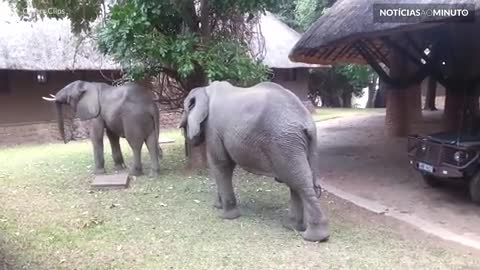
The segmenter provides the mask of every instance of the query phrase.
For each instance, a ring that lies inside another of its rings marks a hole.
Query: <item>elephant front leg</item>
[[[103,120],[99,119],[95,119],[92,123],[91,130],[91,140],[93,145],[94,157],[95,168],[94,173],[98,175],[99,174],[106,174],[105,168],[104,155],[104,143],[103,145],[104,128],[105,128]]]
[[[289,229],[303,232],[306,228],[305,227],[304,220],[303,205],[302,201],[300,197],[296,191],[290,188],[290,192],[291,196],[289,210],[287,218],[284,222],[284,226]]]
[[[107,129],[107,135],[109,139],[111,145],[112,155],[114,162],[114,167],[116,171],[120,171],[126,168],[119,141],[119,136],[118,136],[111,131]]]
[[[212,158],[210,154],[208,155],[210,171],[216,182],[218,195],[218,201],[221,205],[222,211],[221,218],[228,219],[234,219],[240,217],[240,212],[237,206],[237,202],[234,193],[232,180],[233,172],[235,165],[230,161],[219,161]]]

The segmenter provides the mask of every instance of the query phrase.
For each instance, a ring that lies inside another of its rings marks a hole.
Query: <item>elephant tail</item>
[[[154,128],[155,136],[157,143],[157,152],[160,159],[164,158],[163,157],[163,152],[160,146],[159,142],[160,124],[160,119],[159,112],[158,108],[156,104],[154,104],[153,114]]]
[[[320,183],[319,162],[318,156],[317,133],[315,123],[312,126],[304,130],[306,134],[308,141],[308,149],[307,156],[308,160],[312,173],[313,183],[315,191],[317,197],[320,198],[322,191]]]

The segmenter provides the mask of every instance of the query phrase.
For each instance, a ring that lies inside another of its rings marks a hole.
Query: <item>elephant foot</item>
[[[306,230],[306,228],[303,222],[299,221],[292,217],[288,217],[283,220],[283,226],[288,229],[291,230],[302,232]]]
[[[94,174],[97,175],[102,175],[106,174],[106,170],[103,168],[97,168],[96,170],[95,168]]]
[[[156,169],[158,170],[152,170],[149,175],[150,178],[155,178],[159,176],[160,176],[160,169]]]
[[[215,200],[213,206],[215,207],[213,208],[221,209],[223,208],[221,200],[219,196],[217,196]]]
[[[223,213],[219,216],[223,219],[227,219],[232,220],[230,219],[235,219],[241,216],[241,214],[238,208],[234,208],[232,209],[221,212]]]
[[[123,163],[119,164],[115,164],[114,169],[116,171],[121,171],[125,169],[126,169],[126,165]]]
[[[329,233],[328,226],[322,225],[324,226],[318,225],[314,226],[308,226],[306,230],[302,235],[305,240],[315,242],[323,242],[328,240],[330,234]]]
[[[143,170],[141,169],[134,169],[136,168],[130,170],[130,175],[135,176],[142,176],[143,174]]]

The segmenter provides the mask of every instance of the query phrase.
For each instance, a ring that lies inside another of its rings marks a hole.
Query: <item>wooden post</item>
[[[434,78],[430,76],[427,80],[427,88],[426,95],[425,99],[424,110],[435,111],[437,110],[436,105],[436,96],[437,82]]]
[[[417,84],[412,85],[405,89],[406,92],[408,105],[407,110],[409,114],[409,120],[410,124],[413,124],[417,122],[422,121],[422,110],[421,89],[421,83],[417,83]]]
[[[399,89],[392,85],[388,84],[386,88],[386,116],[385,121],[386,129],[385,131],[387,136],[391,137],[404,136],[408,134],[410,130],[409,115],[407,108],[409,107],[406,89]],[[403,78],[407,66],[406,59],[398,52],[394,50],[391,55],[391,64],[389,72],[390,77],[395,78]]]
[[[408,134],[410,130],[409,121],[409,115],[407,112],[408,102],[407,95],[405,89],[395,89],[389,85],[386,90],[386,116],[385,120],[386,130],[386,135],[391,137],[404,136]]]
[[[456,131],[460,127],[462,115],[462,103],[463,105],[462,91],[447,88],[446,91],[445,103],[444,118],[444,127],[445,131]]]
[[[412,123],[422,120],[421,103],[421,87],[420,82],[402,89],[399,89],[391,85],[388,85],[386,91],[386,135],[392,137],[400,137],[409,135]],[[398,79],[405,79],[412,75],[415,66],[404,56],[397,51],[393,49],[391,56],[390,77]],[[397,42],[402,43],[405,39],[399,37]]]
[[[456,131],[461,128],[465,130],[469,124],[468,117],[472,117],[478,110],[478,97],[471,85],[466,83],[477,71],[475,60],[479,60],[474,56],[478,56],[477,51],[479,46],[476,41],[472,41],[471,37],[478,33],[478,23],[475,24],[447,25],[447,29],[450,39],[455,41],[451,43],[453,56],[451,59],[451,66],[450,70],[453,78],[464,82],[446,89],[446,93],[444,117],[444,128],[448,131]]]

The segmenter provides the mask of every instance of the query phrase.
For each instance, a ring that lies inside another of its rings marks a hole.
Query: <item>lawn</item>
[[[336,118],[352,116],[358,116],[376,114],[383,114],[385,113],[385,109],[379,108],[378,110],[377,108],[373,109],[361,109],[353,108],[349,109],[341,108],[317,108],[313,114],[312,114],[315,121],[322,121]]]
[[[243,217],[232,221],[221,220],[212,206],[215,187],[205,172],[190,173],[184,170],[183,144],[179,131],[167,131],[163,136],[177,139],[175,143],[162,146],[164,151],[161,176],[157,178],[139,177],[133,180],[130,188],[125,190],[95,191],[90,189],[92,159],[90,142],[81,142],[0,148],[0,269],[261,269],[473,269],[480,264],[480,259],[475,255],[452,248],[446,243],[427,237],[419,232],[394,224],[384,216],[376,216],[327,194],[321,199],[331,221],[331,240],[326,243],[312,243],[303,241],[300,235],[281,227],[281,219],[285,215],[288,201],[288,189],[269,178],[255,176],[238,169],[235,176],[236,189]],[[124,142],[123,147],[127,162],[131,162],[131,152]],[[107,170],[112,168],[111,156],[106,146]],[[145,150],[144,163],[148,172],[149,160]]]

